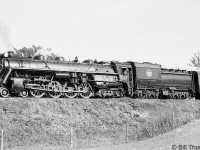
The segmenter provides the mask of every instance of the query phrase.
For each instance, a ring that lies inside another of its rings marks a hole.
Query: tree
[[[200,51],[198,51],[195,53],[194,54],[190,59],[190,64],[189,65],[193,67],[197,67],[200,68]]]
[[[18,49],[14,48],[14,53],[15,53],[14,57],[17,58],[22,58],[20,57],[27,58],[32,58],[37,55],[44,55],[44,56],[47,60],[56,59],[54,58],[58,56],[57,55],[51,52],[51,48],[44,49],[43,47],[39,45],[39,46],[32,45],[32,47],[26,48],[28,47],[24,47],[20,49]]]
[[[24,47],[20,49],[14,48],[15,57],[16,57],[31,58],[36,55],[36,54],[38,50],[42,49],[42,47],[41,46],[37,46],[37,47],[33,45],[34,46],[27,48],[28,47]]]

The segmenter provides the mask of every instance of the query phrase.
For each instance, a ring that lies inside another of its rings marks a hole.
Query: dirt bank
[[[56,150],[61,150],[75,148],[79,148],[98,147],[107,145],[120,144],[143,140],[167,132],[192,120],[200,118],[200,102],[196,100],[146,100],[125,98],[117,99],[50,99],[46,98],[40,99],[30,98],[26,99],[16,98],[8,98],[6,99],[0,99],[0,113],[1,125],[4,130],[4,148],[7,150],[25,150],[38,149],[45,150],[49,149]]]

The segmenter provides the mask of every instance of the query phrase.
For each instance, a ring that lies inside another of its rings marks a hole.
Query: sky
[[[87,59],[93,59],[109,61],[114,60],[124,62],[128,61],[157,63],[166,68],[172,68],[187,69],[190,57],[200,49],[200,0],[16,0],[0,0],[0,53],[7,51],[13,47],[17,48],[28,47],[40,45],[45,48],[51,48],[53,53],[66,58],[66,60],[72,60],[77,56],[80,61]]]

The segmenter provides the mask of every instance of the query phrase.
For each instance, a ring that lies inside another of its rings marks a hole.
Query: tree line
[[[57,55],[51,51],[51,48],[47,48],[45,49],[41,46],[40,45],[38,46],[33,45],[30,47],[25,47],[18,49],[17,48],[13,48],[14,50],[14,57],[17,58],[23,57],[24,58],[32,58],[37,55],[43,55],[45,56],[47,60],[55,59],[57,56]],[[196,51],[198,52],[194,53],[192,57],[190,57],[189,62],[191,62],[187,65],[194,67],[200,68],[200,51]]]
[[[41,46],[40,45],[38,46],[33,45],[30,47],[25,47],[18,49],[14,47],[13,46],[14,52],[14,56],[12,57],[17,58],[32,58],[37,55],[41,55],[45,56],[47,60],[54,59],[58,56],[57,55],[51,51],[51,48],[47,48],[45,49]]]

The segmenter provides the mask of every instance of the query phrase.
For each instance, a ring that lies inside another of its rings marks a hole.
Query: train
[[[136,98],[159,99],[182,99],[193,98],[200,99],[200,72],[196,71],[190,71],[175,69],[168,69],[162,68],[160,64],[158,64],[147,62],[142,62],[144,63],[130,61],[124,62],[113,61],[107,62],[102,61],[100,62],[90,60],[90,59],[80,62],[76,59],[73,61],[65,61],[63,57],[57,57],[53,60],[46,60],[43,55],[38,55],[32,58],[17,58],[13,57],[14,52],[10,51],[5,54],[0,54],[0,96],[5,98],[12,96],[28,97],[30,96],[38,98],[45,97],[58,98],[62,97],[63,98],[112,98],[129,97]]]

